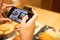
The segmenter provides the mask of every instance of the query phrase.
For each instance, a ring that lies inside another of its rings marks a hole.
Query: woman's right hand
[[[21,38],[19,39],[24,40],[33,40],[33,36],[35,28],[35,22],[37,18],[37,14],[35,10],[32,10],[34,14],[32,18],[27,22],[25,21],[28,19],[28,15],[25,16],[25,18],[24,16],[20,25],[17,29],[19,31],[20,35]]]

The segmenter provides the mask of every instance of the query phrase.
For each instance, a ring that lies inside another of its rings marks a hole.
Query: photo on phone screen
[[[23,16],[28,15],[28,19],[27,22],[31,17],[32,19],[32,17],[34,14],[32,12],[23,10],[15,7],[12,7],[8,13],[7,16],[9,18],[12,20],[17,21],[15,22],[21,23],[22,19],[22,17],[25,17]]]

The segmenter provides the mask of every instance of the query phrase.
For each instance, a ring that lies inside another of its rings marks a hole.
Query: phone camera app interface
[[[20,23],[22,19],[22,17],[24,17],[27,13],[28,12],[18,9],[14,9],[14,10],[11,14],[9,18],[16,21]]]

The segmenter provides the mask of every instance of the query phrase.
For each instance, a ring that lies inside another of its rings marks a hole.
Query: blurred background
[[[44,27],[44,25],[48,25],[59,29],[59,32],[60,32],[60,0],[4,0],[4,3],[6,3],[6,4],[16,4],[16,7],[18,7],[18,8],[23,8],[24,6],[29,5],[36,8],[36,9],[37,14],[40,15],[38,16],[37,21],[39,23],[40,23],[39,25],[42,27]],[[51,32],[51,35],[53,35],[55,32],[53,33]],[[60,34],[57,35],[59,36],[59,40],[60,40],[60,36],[59,35],[60,35]],[[48,31],[48,34],[50,34],[50,31]],[[19,38],[17,37],[17,39],[14,40],[17,40]],[[45,33],[41,35],[45,35]],[[54,40],[54,39],[51,39],[51,40]],[[37,28],[39,28],[38,26]],[[42,37],[43,38],[44,36]],[[40,24],[42,24],[40,25]],[[47,39],[49,39],[47,38]],[[53,11],[53,12],[52,11]],[[58,12],[58,13],[57,13]],[[41,25],[42,25],[42,26]]]
[[[18,2],[16,3],[19,4],[20,7],[22,7],[26,5],[30,5],[34,6],[45,9],[57,12],[60,12],[60,7],[59,3],[60,5],[60,0],[4,0],[4,2],[8,4],[14,3]]]

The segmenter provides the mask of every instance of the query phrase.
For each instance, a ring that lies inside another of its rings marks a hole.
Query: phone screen
[[[7,17],[11,19],[16,21],[17,22],[21,23],[22,19],[22,17],[25,17],[23,16],[28,15],[28,19],[27,22],[31,17],[32,19],[33,13],[32,12],[23,10],[15,7],[12,7],[10,11],[8,13]]]

